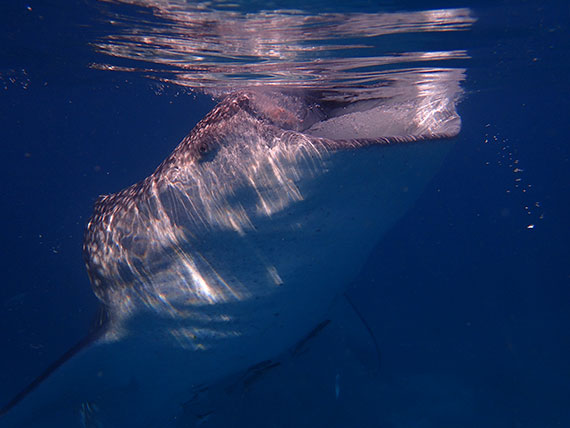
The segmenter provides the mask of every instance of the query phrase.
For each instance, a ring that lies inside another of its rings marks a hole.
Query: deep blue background
[[[470,56],[465,98],[460,107],[464,125],[461,135],[441,170],[414,207],[376,249],[349,294],[369,322],[382,349],[382,375],[389,377],[433,373],[451,378],[472,396],[479,421],[456,419],[451,426],[570,427],[570,149],[568,145],[570,101],[570,8],[566,2],[504,2],[435,2],[429,5],[406,2],[406,7],[471,6],[480,20],[465,38]],[[2,244],[0,302],[0,400],[4,402],[86,332],[98,304],[90,290],[81,255],[82,234],[96,196],[113,192],[147,176],[214,103],[209,98],[153,83],[140,77],[89,70],[87,64],[98,59],[86,43],[105,27],[83,27],[95,9],[86,2],[27,2],[15,1],[1,7],[0,140],[2,146],[0,234]],[[384,406],[401,406],[396,396]]]

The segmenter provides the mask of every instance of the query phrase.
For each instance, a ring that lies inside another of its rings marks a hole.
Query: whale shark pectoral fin
[[[0,419],[21,402],[35,390],[41,384],[53,374],[57,370],[81,351],[86,348],[100,338],[106,330],[108,323],[108,314],[105,308],[101,305],[98,310],[88,334],[47,367],[44,371],[18,393],[7,403],[0,408]]]

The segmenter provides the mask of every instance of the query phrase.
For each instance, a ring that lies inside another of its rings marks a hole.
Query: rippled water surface
[[[468,58],[467,52],[454,42],[450,33],[468,30],[475,20],[473,13],[467,8],[430,10],[413,12],[307,12],[295,9],[269,10],[242,12],[237,5],[215,5],[180,2],[135,2],[130,14],[109,14],[113,32],[94,43],[95,50],[114,57],[107,62],[92,64],[95,68],[143,73],[160,80],[194,88],[207,88],[218,90],[229,87],[270,85],[279,87],[326,88],[368,85],[390,79],[395,73],[414,70],[431,70],[448,65],[454,60]],[[428,33],[433,36],[432,42],[427,45],[421,33]]]

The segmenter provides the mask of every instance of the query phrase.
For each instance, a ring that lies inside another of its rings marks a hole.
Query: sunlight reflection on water
[[[409,35],[415,33],[430,33],[453,32],[469,29],[475,20],[470,10],[466,8],[408,12],[378,13],[309,13],[297,10],[260,11],[249,13],[234,10],[214,9],[207,3],[190,4],[182,1],[138,0],[106,0],[113,4],[128,4],[147,13],[129,14],[113,11],[108,18],[115,31],[93,43],[96,50],[108,56],[108,60],[92,64],[96,69],[136,72],[167,82],[189,87],[222,91],[226,88],[265,85],[327,89],[380,83],[395,71],[426,67],[436,62],[468,58],[465,50],[456,49],[425,51],[425,42],[410,45]]]

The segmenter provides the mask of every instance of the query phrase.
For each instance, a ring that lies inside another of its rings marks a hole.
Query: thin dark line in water
[[[0,408],[0,418],[7,414],[10,410],[23,400],[27,395],[33,391],[45,380],[61,366],[86,347],[101,337],[106,330],[108,320],[106,312],[104,308],[100,307],[93,323],[93,326],[88,334],[82,339],[69,349],[61,356],[57,360],[52,363],[37,377],[23,389],[12,398],[7,404]]]
[[[378,364],[378,369],[380,369],[381,363],[381,355],[379,345],[370,326],[364,317],[360,312],[356,306],[345,291],[344,296],[345,298],[366,329],[368,332],[373,342],[376,351]]]

